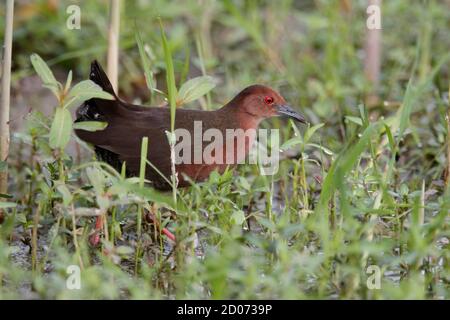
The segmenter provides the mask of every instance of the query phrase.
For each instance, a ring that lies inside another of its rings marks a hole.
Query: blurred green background
[[[108,1],[39,1],[16,1],[14,20],[12,102],[12,143],[10,159],[13,199],[19,205],[2,231],[0,246],[0,298],[43,298],[339,298],[362,299],[405,298],[449,298],[449,195],[446,180],[448,130],[446,120],[449,87],[450,5],[449,0],[409,1],[383,1],[381,9],[382,26],[379,56],[380,62],[379,74],[373,82],[367,73],[368,33],[366,26],[368,1],[298,1],[290,0],[268,1],[158,0],[122,1],[120,28],[119,95],[129,102],[144,103],[150,100],[135,36],[140,32],[159,88],[166,92],[164,56],[157,17],[161,17],[173,56],[178,87],[187,79],[204,74],[214,76],[219,83],[209,96],[187,106],[194,108],[219,108],[247,85],[259,83],[274,87],[314,125],[323,124],[310,138],[314,145],[300,144],[288,153],[276,178],[261,179],[253,167],[243,165],[235,175],[213,176],[209,181],[182,193],[191,213],[175,222],[187,240],[175,248],[175,260],[167,258],[167,246],[148,236],[141,241],[147,244],[139,272],[130,272],[136,243],[135,234],[126,227],[133,224],[136,208],[133,204],[112,206],[117,221],[109,221],[111,228],[117,228],[117,243],[103,242],[103,250],[88,248],[87,239],[93,223],[92,218],[78,218],[80,248],[75,247],[69,212],[71,205],[96,208],[95,191],[82,189],[88,183],[85,174],[68,170],[69,189],[76,197],[70,205],[61,199],[65,196],[50,183],[48,188],[44,187],[54,155],[37,142],[49,132],[35,129],[25,119],[30,110],[40,110],[50,118],[56,102],[40,83],[31,66],[29,56],[36,52],[47,62],[59,80],[64,81],[70,69],[74,74],[74,83],[87,78],[91,61],[97,59],[106,67],[108,16]],[[66,268],[69,263],[78,263],[81,255],[85,265],[82,291],[65,289]],[[392,131],[393,143],[383,130],[369,138],[369,150],[348,149],[362,137],[369,122],[384,121]],[[381,267],[384,274],[381,290],[369,290],[365,284],[368,260]],[[73,140],[66,159],[68,167],[89,161],[93,153],[79,152]],[[66,28],[67,6],[77,4],[81,10],[81,30]],[[296,135],[295,128],[275,118],[269,126],[282,128],[284,142]],[[337,175],[330,183],[330,197],[323,191],[328,171]],[[256,232],[240,219],[245,211],[247,220],[256,219]],[[408,125],[404,132],[397,132],[398,124],[406,113]],[[201,260],[195,250],[198,237],[202,239],[204,250]],[[330,171],[337,159],[344,159],[343,171]],[[32,229],[39,248],[32,261]],[[4,2],[0,6],[0,26],[4,25]],[[36,220],[36,207],[41,209],[41,222]],[[28,165],[34,156],[41,165]],[[208,229],[204,235],[196,227]],[[320,199],[330,200],[323,206]]]

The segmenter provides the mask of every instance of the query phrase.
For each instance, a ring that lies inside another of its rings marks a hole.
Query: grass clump
[[[51,35],[56,40],[46,46],[37,45],[64,16],[64,10],[48,8],[45,24],[37,12],[31,21],[14,37],[18,41],[12,86],[20,93],[20,79],[32,74],[28,57],[34,51],[31,64],[57,99],[49,117],[39,111],[39,101],[35,101],[23,127],[13,133],[9,163],[10,185],[7,201],[0,204],[8,213],[0,231],[0,298],[31,298],[140,299],[144,298],[241,299],[449,299],[449,237],[450,187],[446,179],[448,132],[448,38],[445,27],[449,12],[439,1],[419,2],[399,1],[383,3],[383,59],[378,92],[380,104],[364,106],[364,97],[373,90],[364,76],[361,54],[365,32],[365,4],[356,1],[351,8],[343,8],[336,2],[249,1],[244,4],[232,1],[216,2],[153,1],[151,7],[145,3],[124,2],[122,18],[120,96],[137,102],[168,103],[173,111],[177,107],[217,108],[246,84],[261,82],[279,88],[292,105],[301,106],[312,125],[305,129],[276,119],[262,126],[278,127],[283,141],[279,172],[273,176],[261,176],[256,165],[242,165],[221,175],[213,173],[207,181],[183,190],[175,188],[176,176],[168,177],[174,186],[172,194],[164,194],[146,186],[142,178],[130,178],[95,159],[73,135],[71,109],[87,97],[108,95],[85,80],[72,85],[72,69],[74,79],[83,79],[91,60],[106,53],[106,40],[92,36],[107,26],[100,3],[86,3],[86,22],[79,37],[65,31]],[[68,267],[74,265],[81,267],[81,289],[67,289]],[[89,246],[97,215],[103,217],[104,231],[99,248]],[[177,233],[175,244],[160,233],[163,227]],[[405,33],[412,21],[420,21],[428,27]],[[157,18],[148,18],[148,12],[158,12],[164,22],[164,31]],[[90,130],[102,130],[103,123],[90,123]],[[147,211],[153,214],[156,224],[145,220]],[[211,75],[220,81],[215,90],[208,92],[214,85]],[[372,275],[381,274],[379,288]],[[58,80],[62,74],[67,80],[63,86]],[[151,153],[151,136],[145,145]],[[23,34],[31,35],[28,42],[23,41]]]

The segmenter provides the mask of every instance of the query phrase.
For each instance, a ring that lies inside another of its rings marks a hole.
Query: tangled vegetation
[[[192,78],[204,75],[213,76],[218,85],[204,95],[179,107],[217,109],[247,84],[264,83],[279,89],[290,103],[307,116],[312,125],[304,127],[277,118],[263,124],[266,128],[280,128],[282,140],[280,169],[275,176],[262,176],[257,165],[242,165],[221,175],[213,173],[208,181],[164,194],[146,185],[143,176],[131,178],[96,160],[91,148],[76,138],[73,132],[73,112],[81,102],[94,96],[108,98],[108,94],[86,80],[91,60],[103,58],[107,49],[107,4],[101,1],[79,1],[82,15],[80,31],[66,28],[66,7],[74,1],[49,1],[39,0],[16,6],[11,109],[26,102],[26,112],[18,115],[24,123],[12,132],[9,159],[0,168],[9,172],[9,189],[0,205],[6,214],[0,229],[0,299],[23,298],[145,299],[149,298],[232,299],[449,299],[450,274],[450,204],[449,163],[449,47],[448,24],[450,12],[446,1],[383,1],[382,16],[383,29],[381,74],[376,92],[364,73],[363,51],[366,31],[366,1],[260,1],[125,1],[121,14],[119,95],[129,101],[158,105],[177,100],[169,88],[180,88]],[[81,289],[72,290],[66,286],[72,264],[81,268]],[[105,217],[99,246],[91,246],[96,216]],[[27,101],[26,81],[39,81],[39,88]],[[176,234],[176,243],[161,234],[158,224]],[[379,271],[382,281],[375,289],[373,276]],[[374,93],[379,99],[370,104],[364,98]],[[155,214],[157,225],[148,218],[148,213]],[[89,129],[98,130],[102,124],[93,123]]]

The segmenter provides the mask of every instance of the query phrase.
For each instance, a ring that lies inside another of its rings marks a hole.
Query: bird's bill
[[[277,108],[277,114],[281,116],[286,116],[295,119],[295,120],[306,124],[307,122],[303,116],[291,108],[290,106],[286,105],[278,105]]]

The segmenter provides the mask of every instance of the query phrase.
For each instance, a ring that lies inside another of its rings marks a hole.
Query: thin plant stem
[[[447,111],[446,117],[447,127],[447,171],[446,169],[447,174],[446,179],[446,185],[448,189],[450,186],[450,99],[449,101],[449,105]],[[450,96],[450,85],[449,87],[449,98]]]
[[[80,249],[78,242],[77,236],[76,231],[77,233],[76,227],[75,210],[73,205],[73,203],[71,207],[72,215],[72,233],[73,241],[76,253],[79,263],[80,268],[83,269],[84,267]]]
[[[7,0],[6,7],[4,42],[4,52],[2,74],[1,90],[2,94],[1,98],[0,123],[0,161],[6,161],[9,153],[10,135],[9,121],[10,113],[10,98],[11,76],[12,41],[13,29],[14,0]],[[7,194],[8,184],[8,170],[7,167],[0,172],[0,194]],[[3,220],[4,211],[0,209],[0,224]]]
[[[115,91],[118,92],[118,83],[119,43],[120,21],[120,0],[110,0],[110,11],[108,33],[108,43],[107,64],[107,68],[108,76]]]
[[[137,227],[136,231],[137,235],[137,244],[135,260],[135,275],[137,275],[138,267],[139,263],[139,259],[141,248],[141,242],[142,224],[143,208],[142,204],[139,203],[137,213]],[[139,185],[142,189],[144,186],[145,180],[146,166],[146,162],[148,150],[148,137],[142,137],[141,150],[140,167],[139,178]]]
[[[40,214],[42,207],[40,202],[36,210],[33,221],[32,236],[32,240],[31,238],[32,244],[32,270],[34,274],[37,270],[37,242],[38,234],[37,236],[38,231],[38,227],[40,219]]]

